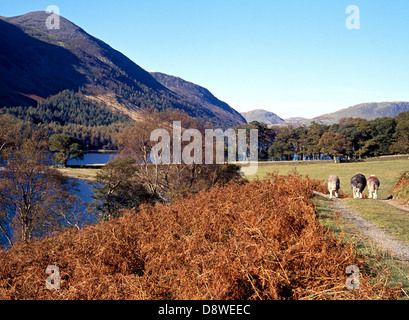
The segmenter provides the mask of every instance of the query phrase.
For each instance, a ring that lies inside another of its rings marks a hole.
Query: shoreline
[[[65,168],[58,168],[57,170],[66,177],[76,179],[90,181],[96,181],[96,176],[97,172],[85,172],[77,170],[73,170]],[[95,169],[93,170],[97,170],[99,169]]]

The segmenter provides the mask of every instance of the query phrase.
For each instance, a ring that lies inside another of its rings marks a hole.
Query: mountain
[[[292,125],[296,126],[301,125],[309,125],[313,122],[329,125],[332,124],[337,123],[344,118],[361,118],[369,120],[373,120],[377,118],[386,117],[394,117],[400,113],[403,112],[409,111],[409,102],[373,102],[371,103],[363,103],[339,110],[335,112],[322,115],[309,119],[301,117],[295,117],[284,119],[282,119],[274,113],[263,110],[255,110],[241,113],[247,122],[256,121],[263,122],[269,125],[275,124],[286,125]]]
[[[248,112],[244,112],[240,114],[245,118],[248,123],[255,121],[262,122],[268,125],[272,125],[283,124],[284,122],[285,121],[274,113],[264,110],[260,109],[256,109]]]
[[[63,17],[60,17],[60,28],[48,30],[45,23],[49,14],[39,11],[13,17],[0,17],[0,106],[34,106],[37,102],[50,97],[66,89],[76,91],[80,90],[88,99],[103,103],[112,109],[118,110],[138,120],[138,110],[148,107],[159,109],[174,108],[184,110],[191,116],[198,117],[224,127],[242,124],[244,119],[233,109],[225,106],[202,104],[200,100],[171,90],[160,83],[150,73],[139,66],[124,55],[104,42],[88,34],[81,28]]]
[[[237,120],[240,120],[243,125],[246,121],[239,112],[235,110],[226,103],[218,99],[207,89],[196,84],[184,80],[178,77],[173,76],[158,72],[151,72],[151,75],[160,83],[165,87],[191,102],[205,107],[219,117],[225,119],[226,123],[230,122],[229,118],[233,115],[235,116],[234,121],[231,121],[231,126],[236,126]]]
[[[307,118],[301,117],[292,117],[284,119],[285,121],[285,122],[289,123],[296,122],[300,122],[305,120],[309,120]]]
[[[331,113],[322,115],[311,119],[320,121],[325,124],[330,124],[337,123],[343,118],[363,118],[369,120],[373,120],[377,118],[386,117],[394,117],[400,113],[403,112],[409,111],[409,102],[383,102],[379,103],[366,103],[360,104]]]
[[[303,117],[292,117],[284,119],[285,123],[285,124],[290,125],[298,126],[299,125],[306,125],[306,126],[310,125],[313,120],[312,119],[308,119]],[[320,121],[316,120],[315,120],[316,122],[321,123]]]

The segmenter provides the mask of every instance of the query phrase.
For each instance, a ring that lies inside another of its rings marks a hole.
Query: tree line
[[[259,160],[317,160],[325,158],[338,159],[357,159],[396,154],[404,154],[409,152],[409,111],[400,114],[395,117],[386,117],[369,120],[358,118],[344,118],[338,124],[326,125],[314,122],[308,125],[294,126],[275,126],[269,127],[263,123],[255,121],[239,128],[254,128],[259,130]]]
[[[132,125],[133,121],[130,117],[120,112],[111,110],[104,104],[88,100],[83,93],[84,89],[80,89],[77,93],[71,90],[65,90],[45,100],[39,101],[36,106],[9,106],[0,108],[0,114],[7,114],[11,115],[35,128],[39,128],[45,131],[50,136],[54,134],[65,134],[81,141],[86,149],[93,149],[118,150],[117,135],[125,128]],[[136,91],[127,86],[114,86],[112,90],[140,108],[149,112],[171,110],[188,111],[203,124],[209,119],[214,123],[223,127],[223,119],[216,118],[210,111],[168,92],[154,92]]]

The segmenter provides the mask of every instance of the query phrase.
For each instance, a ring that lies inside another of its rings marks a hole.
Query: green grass
[[[372,222],[384,231],[409,245],[409,213],[394,208],[385,203],[385,202],[368,199],[355,200],[350,198],[343,200],[347,206],[354,211],[359,213],[361,217]]]
[[[68,168],[61,168],[57,169],[64,174],[72,177],[76,177],[80,179],[95,179],[96,176],[100,169],[86,168],[72,168],[66,167]]]
[[[378,246],[372,239],[367,236],[352,223],[347,219],[340,216],[335,216],[335,214],[329,207],[329,200],[317,197],[316,200],[317,209],[320,214],[320,220],[326,227],[330,229],[337,238],[344,236],[345,241],[349,241],[353,242],[358,252],[361,257],[366,257],[365,270],[367,274],[370,273],[375,283],[380,279],[390,287],[401,285],[403,290],[407,293],[409,292],[409,264],[396,260]],[[403,299],[408,298],[404,296]]]
[[[296,168],[298,173],[302,175],[308,175],[312,178],[325,181],[330,174],[334,174],[338,175],[341,181],[341,190],[352,197],[352,194],[349,181],[353,175],[360,172],[367,176],[374,174],[379,178],[381,185],[378,194],[378,199],[383,199],[389,196],[391,189],[397,181],[401,173],[408,170],[409,166],[409,160],[403,160],[373,161],[366,162],[340,163],[335,164],[326,162],[308,164],[302,163],[297,163],[294,165],[264,164],[258,168],[257,177],[264,177],[270,172],[277,170],[281,174],[285,175]],[[356,200],[350,198],[344,200],[346,205],[366,219],[372,222],[384,231],[409,244],[409,213],[401,211],[390,206],[386,203],[378,200],[368,199],[362,199]],[[249,176],[248,179],[253,179],[257,176]],[[368,194],[367,188],[363,193]]]
[[[265,177],[268,173],[278,170],[279,174],[286,175],[295,168],[302,175],[308,175],[314,179],[321,179],[325,181],[331,173],[339,176],[341,183],[341,191],[352,196],[350,185],[350,178],[357,173],[362,173],[368,177],[372,174],[376,175],[382,183],[378,193],[380,199],[385,198],[390,195],[390,188],[396,183],[397,179],[402,172],[409,170],[409,160],[389,160],[387,161],[372,161],[364,162],[342,163],[327,163],[329,162],[306,164],[305,162],[285,165],[278,164],[273,162],[266,164],[264,163],[258,167],[257,175],[250,176],[246,177],[251,180],[257,177],[261,178]]]

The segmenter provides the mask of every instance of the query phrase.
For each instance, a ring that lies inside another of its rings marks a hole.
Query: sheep
[[[369,198],[377,199],[377,192],[380,186],[380,182],[378,178],[375,175],[371,175],[367,180],[367,184],[369,192]]]
[[[361,200],[362,196],[362,193],[366,186],[366,177],[362,174],[361,173],[354,175],[351,179],[351,188],[353,192],[354,199],[360,198]]]
[[[327,181],[327,186],[330,193],[330,199],[334,198],[333,197],[333,191],[335,194],[335,198],[338,198],[338,193],[340,189],[340,180],[338,176],[334,175],[330,175]]]

